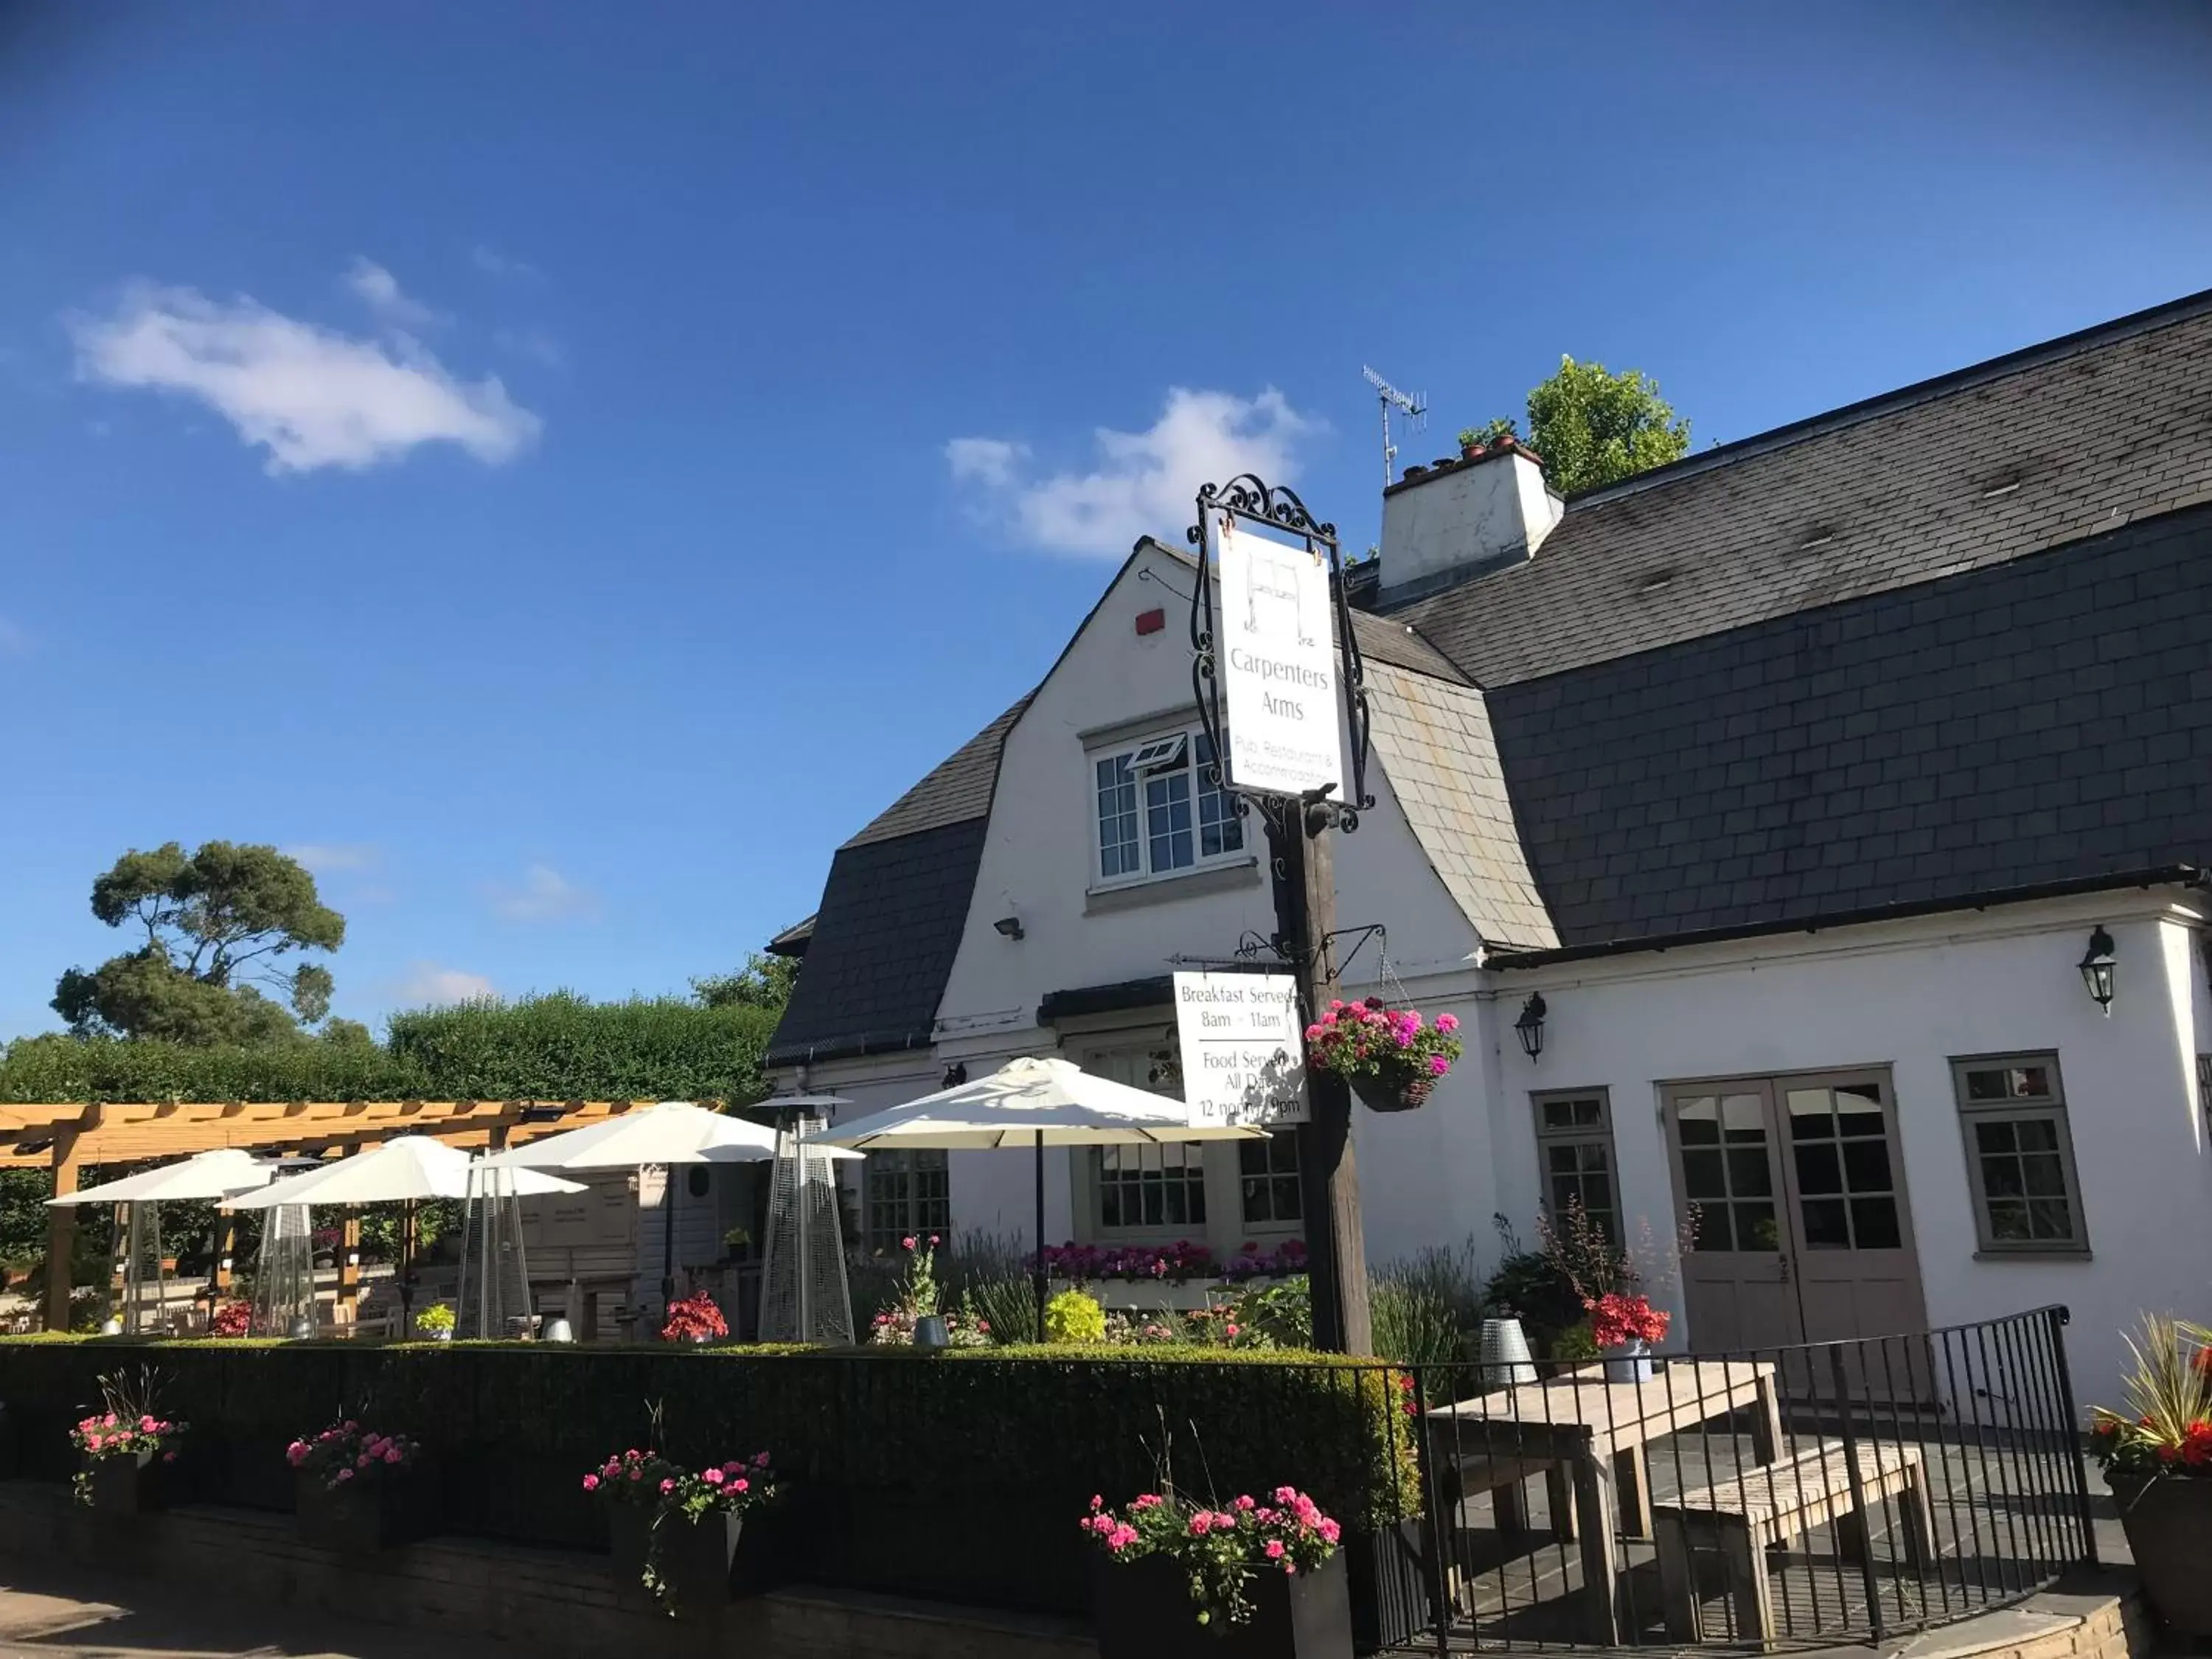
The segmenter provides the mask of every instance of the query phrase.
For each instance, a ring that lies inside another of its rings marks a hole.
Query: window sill
[[[1138,882],[1086,889],[1084,913],[1095,915],[1147,907],[1210,893],[1260,884],[1260,861],[1256,854],[1249,854],[1241,858],[1222,861]]]
[[[2093,1259],[2093,1251],[2086,1246],[2082,1247],[2039,1249],[1993,1250],[1978,1249],[1973,1255],[1974,1261],[1988,1262],[2048,1262],[2073,1263],[2086,1262]]]

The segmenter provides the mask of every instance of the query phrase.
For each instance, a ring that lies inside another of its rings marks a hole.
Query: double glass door
[[[1692,1347],[1708,1352],[1885,1335],[1924,1328],[1924,1312],[1890,1087],[1885,1073],[1869,1072],[1669,1085],[1664,1111],[1677,1204],[1695,1225],[1694,1239],[1683,1258],[1684,1297]]]

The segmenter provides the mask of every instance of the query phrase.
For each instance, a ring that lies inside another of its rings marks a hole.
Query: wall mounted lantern
[[[1018,941],[1024,938],[1024,930],[1018,915],[1008,915],[995,921],[994,925],[995,931],[1003,937],[1010,940]]]
[[[2114,940],[2100,924],[2091,934],[2087,953],[2078,966],[2089,994],[2097,1003],[2108,1018],[2115,991],[2116,956]]]
[[[1538,993],[1530,995],[1513,1027],[1522,1047],[1533,1062],[1542,1051],[1544,1026],[1547,1009],[1544,998]]]
[[[941,1088],[951,1089],[964,1085],[968,1079],[967,1069],[963,1062],[956,1061],[946,1067],[943,1076]]]

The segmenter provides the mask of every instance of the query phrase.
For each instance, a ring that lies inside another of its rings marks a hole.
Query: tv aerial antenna
[[[1399,451],[1392,438],[1391,415],[1393,409],[1399,410],[1406,419],[1407,433],[1425,431],[1428,407],[1424,396],[1401,392],[1370,367],[1363,366],[1363,375],[1376,390],[1378,397],[1382,428],[1384,483],[1386,489],[1393,481],[1393,464]]]

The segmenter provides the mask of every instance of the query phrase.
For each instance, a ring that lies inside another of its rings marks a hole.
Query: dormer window
[[[1129,883],[1164,876],[1243,853],[1243,827],[1231,797],[1212,780],[1213,750],[1203,729],[1185,729],[1151,736],[1139,743],[1091,756],[1096,801],[1097,875],[1101,882]]]

